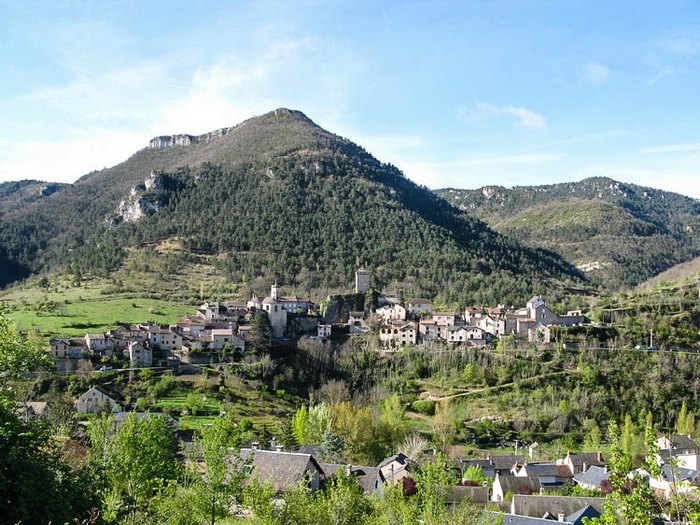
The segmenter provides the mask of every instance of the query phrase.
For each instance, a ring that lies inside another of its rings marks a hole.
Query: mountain
[[[125,252],[169,240],[188,254],[213,254],[233,281],[251,281],[260,277],[307,290],[348,286],[358,265],[369,266],[378,286],[393,284],[409,295],[442,295],[447,300],[490,302],[506,300],[521,301],[535,291],[544,292],[565,284],[582,285],[581,274],[551,252],[526,247],[489,229],[484,223],[466,215],[427,189],[408,180],[393,166],[379,162],[359,146],[320,128],[300,112],[281,109],[202,136],[182,135],[155,137],[147,147],[117,166],[89,174],[43,198],[0,211],[0,257],[12,272],[3,272],[4,284],[33,273],[58,270],[106,275],[123,262]]]
[[[700,257],[681,263],[670,268],[648,280],[641,284],[639,288],[651,288],[657,286],[681,286],[694,284],[695,288],[700,287]]]
[[[477,190],[448,189],[436,190],[437,194],[472,216],[484,220],[490,227],[527,245],[547,249],[557,253],[584,272],[588,277],[609,288],[635,285],[675,265],[700,255],[700,201],[674,193],[623,183],[605,177],[595,177],[576,182],[539,186],[507,188],[490,185]]]

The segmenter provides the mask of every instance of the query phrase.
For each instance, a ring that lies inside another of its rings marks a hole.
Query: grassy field
[[[35,331],[43,335],[82,336],[87,332],[106,332],[120,323],[134,323],[150,321],[163,324],[173,322],[183,315],[195,312],[192,306],[171,303],[167,300],[119,298],[90,298],[82,297],[75,300],[66,299],[51,311],[41,311],[38,306],[47,302],[9,305],[8,315],[22,331]]]
[[[20,330],[37,332],[43,335],[82,336],[87,332],[103,332],[113,328],[121,322],[133,323],[151,321],[159,323],[168,323],[173,322],[183,315],[194,312],[194,305],[175,299],[168,293],[163,293],[161,298],[151,292],[145,297],[130,292],[114,292],[111,280],[100,278],[85,279],[77,287],[73,282],[71,276],[51,276],[50,278],[34,279],[0,292],[0,298],[6,313],[17,325]]]

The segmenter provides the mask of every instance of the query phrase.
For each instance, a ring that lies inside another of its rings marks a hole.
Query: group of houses
[[[604,512],[605,495],[611,490],[608,467],[601,452],[570,453],[554,462],[533,462],[518,454],[493,455],[480,459],[459,460],[454,465],[455,483],[446,495],[448,504],[457,505],[466,499],[475,505],[485,507],[489,504],[500,507],[503,523],[547,523],[554,521],[575,525],[583,525],[585,518],[596,518]],[[269,449],[262,449],[257,442],[240,451],[240,456],[250,462],[252,476],[263,482],[269,482],[281,493],[291,490],[301,482],[305,482],[312,491],[317,489],[339,472],[355,477],[363,491],[383,496],[387,488],[399,484],[406,490],[412,486],[412,475],[416,465],[412,459],[400,452],[373,466],[345,465],[320,461],[314,454],[323,452],[320,447],[303,447],[294,452],[285,452],[273,439]],[[634,474],[642,475],[659,495],[670,498],[678,494],[694,492],[698,486],[700,448],[688,435],[661,436],[656,442],[659,451],[655,457],[662,470],[657,476],[638,470]],[[552,492],[566,484],[601,493],[599,497],[568,497]],[[485,481],[478,483],[459,478],[472,467],[479,467]]]
[[[380,320],[379,339],[385,347],[398,347],[436,341],[473,346],[483,346],[498,338],[512,335],[516,339],[532,342],[549,343],[552,339],[552,327],[578,325],[587,321],[580,311],[571,311],[562,317],[551,311],[541,296],[535,296],[528,301],[525,307],[519,308],[500,305],[494,308],[467,306],[462,313],[433,311],[432,302],[426,299],[412,299],[404,305],[399,302],[388,302],[373,313]],[[360,333],[366,330],[367,317],[361,312],[351,312],[349,317],[350,333]]]
[[[195,315],[185,317],[170,325],[150,323],[122,325],[106,333],[87,333],[83,338],[51,338],[48,348],[60,370],[74,370],[76,362],[84,359],[127,361],[132,368],[154,367],[172,367],[182,363],[195,365],[215,362],[225,357],[227,351],[244,352],[251,324],[246,322],[252,312],[263,311],[268,317],[271,341],[307,334],[325,341],[331,336],[334,324],[345,324],[350,335],[365,334],[377,329],[380,341],[385,348],[396,348],[433,341],[481,347],[500,337],[509,336],[532,342],[551,342],[551,327],[576,325],[587,321],[580,311],[569,312],[564,316],[555,315],[540,296],[533,297],[522,309],[500,305],[494,308],[467,306],[462,313],[434,311],[431,300],[416,298],[403,304],[397,299],[381,295],[379,307],[356,311],[349,311],[332,319],[320,315],[315,304],[307,297],[283,295],[281,287],[276,283],[271,286],[269,295],[262,298],[254,294],[246,304],[227,302],[208,302],[200,306]],[[365,293],[369,288],[369,271],[360,268],[355,275],[355,293]]]
[[[603,511],[604,497],[577,497],[549,496],[542,490],[548,487],[555,487],[564,481],[553,483],[556,470],[567,480],[574,478],[573,470],[581,470],[591,458],[596,464],[604,465],[599,454],[571,454],[556,463],[552,470],[525,464],[519,456],[495,456],[480,460],[463,461],[454,465],[454,483],[445,494],[448,505],[455,506],[466,500],[477,507],[485,508],[490,504],[500,508],[502,512],[496,513],[506,523],[529,523],[526,519],[553,520],[572,525],[583,525],[585,518],[599,517]],[[360,488],[366,493],[383,497],[388,487],[399,485],[405,492],[416,486],[413,477],[417,463],[401,452],[387,458],[375,466],[349,465],[323,462],[314,455],[316,447],[302,447],[296,452],[286,452],[272,439],[269,449],[263,449],[256,441],[249,447],[240,450],[239,457],[250,464],[251,477],[261,482],[269,482],[280,495],[293,489],[303,482],[314,492],[340,473],[356,478]],[[487,481],[481,484],[474,484],[461,479],[460,470],[471,464],[477,464],[483,468]],[[520,462],[519,470],[529,468],[529,472],[515,475],[501,474],[508,471],[512,459],[511,469]],[[228,464],[235,465],[238,458],[232,457]],[[504,493],[508,494],[508,501],[504,501]],[[495,491],[498,497],[490,497]]]

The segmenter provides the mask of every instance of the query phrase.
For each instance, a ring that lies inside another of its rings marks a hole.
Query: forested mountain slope
[[[435,192],[471,215],[485,221],[493,228],[527,245],[549,249],[557,253],[586,273],[591,278],[609,288],[635,285],[675,265],[700,255],[700,201],[677,194],[631,184],[621,183],[608,178],[596,177],[577,182],[531,187],[516,187],[511,189],[495,186],[488,186],[478,190],[442,189]]]
[[[371,268],[379,284],[398,283],[407,294],[445,293],[453,300],[487,302],[525,299],[529,294],[566,283],[580,285],[582,281],[577,271],[557,256],[541,250],[525,248],[517,242],[497,234],[480,221],[466,216],[441,198],[405,178],[395,167],[381,163],[354,143],[321,129],[300,112],[280,109],[230,128],[197,137],[183,135],[155,138],[149,146],[118,166],[88,175],[53,194],[5,213],[0,230],[0,248],[7,260],[22,268],[4,277],[4,284],[31,272],[60,269],[78,272],[106,273],[121,263],[125,249],[174,238],[185,250],[217,254],[233,279],[251,279],[259,276],[308,289],[348,285],[358,264]]]

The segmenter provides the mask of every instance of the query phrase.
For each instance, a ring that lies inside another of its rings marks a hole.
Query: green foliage
[[[129,413],[115,429],[114,418],[105,416],[93,421],[90,430],[91,447],[89,457],[91,465],[103,480],[103,488],[101,492],[103,503],[103,516],[108,521],[117,521],[128,518],[133,522],[140,513],[146,511],[152,498],[170,481],[179,478],[180,468],[177,460],[173,430],[164,417],[154,415],[138,419],[134,413]]]
[[[49,370],[55,368],[52,359],[36,342],[21,336],[14,325],[3,313],[0,308],[0,389],[3,382],[9,379],[16,380],[20,379],[24,373],[42,369]]]
[[[240,429],[237,425],[233,414],[228,414],[214,420],[212,426],[203,428],[200,444],[206,467],[204,483],[195,485],[199,487],[200,499],[205,507],[209,508],[208,516],[212,524],[218,519],[226,517],[232,505],[242,499],[243,482],[247,476],[247,466],[236,452],[242,446],[242,438]]]
[[[306,444],[308,419],[308,410],[306,405],[302,405],[296,412],[293,417],[291,423],[293,435],[297,444]]]

